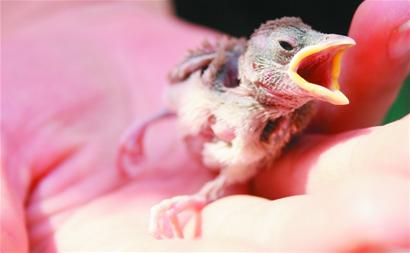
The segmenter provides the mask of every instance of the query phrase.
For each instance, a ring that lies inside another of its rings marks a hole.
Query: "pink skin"
[[[324,132],[333,133],[377,125],[383,117],[396,97],[401,83],[410,71],[409,57],[410,53],[409,41],[410,41],[409,5],[403,1],[379,1],[371,2],[362,5],[359,15],[355,15],[352,21],[353,26],[348,35],[356,40],[357,45],[346,52],[344,64],[344,74],[340,79],[342,89],[350,100],[350,104],[342,107],[336,107],[329,105],[325,105],[321,108],[322,112],[318,114],[316,122],[313,126],[316,132]],[[368,18],[375,14],[383,13],[383,19]],[[369,36],[364,35],[363,30],[358,28],[363,28]],[[329,113],[333,117],[328,117]]]
[[[120,172],[125,173],[125,177],[134,177],[142,172],[138,167],[145,158],[145,151],[144,153],[145,145],[145,138],[147,130],[157,123],[168,118],[175,117],[175,113],[165,110],[154,114],[146,119],[137,119],[135,123],[130,126],[128,130],[123,135],[119,143],[118,152],[116,159],[116,165],[120,171]]]
[[[314,251],[379,250],[389,248],[409,248],[409,202],[408,193],[409,175],[408,144],[409,117],[382,127],[357,129],[379,123],[399,88],[401,81],[408,72],[408,43],[401,43],[403,35],[381,36],[395,30],[409,18],[405,1],[364,2],[356,13],[350,34],[359,44],[346,55],[343,89],[353,101],[349,107],[335,107],[321,111],[315,125],[316,135],[303,135],[271,170],[264,171],[248,185],[231,190],[235,193],[252,193],[265,198],[242,195],[222,199],[208,206],[203,213],[203,239],[193,241],[157,241],[147,234],[149,207],[163,199],[182,194],[192,194],[213,177],[212,172],[200,167],[189,155],[171,120],[154,126],[147,134],[147,160],[143,165],[144,175],[132,182],[121,176],[115,166],[115,155],[120,135],[134,119],[147,117],[162,107],[160,92],[166,85],[165,74],[185,53],[187,49],[199,44],[204,37],[212,36],[211,32],[177,21],[169,15],[149,11],[132,3],[94,5],[90,4],[65,4],[63,9],[57,2],[42,6],[31,4],[20,10],[15,7],[23,3],[8,2],[3,4],[2,59],[2,166],[0,171],[1,203],[1,252],[25,252],[30,248],[34,252],[73,251],[217,250]],[[374,17],[385,16],[383,26]],[[336,135],[323,135],[327,132],[344,132]],[[374,81],[370,73],[379,73]],[[387,52],[395,57],[386,58]],[[378,62],[370,66],[368,61]]]

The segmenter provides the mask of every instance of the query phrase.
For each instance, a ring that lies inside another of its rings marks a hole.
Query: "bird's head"
[[[246,52],[240,59],[240,77],[248,88],[252,88],[259,99],[264,103],[277,105],[292,108],[298,107],[311,100],[321,100],[337,105],[349,104],[349,100],[339,89],[338,77],[340,72],[341,58],[346,49],[354,45],[354,40],[348,37],[334,34],[324,34],[316,31],[304,23],[298,18],[287,17],[263,23],[250,38]]]

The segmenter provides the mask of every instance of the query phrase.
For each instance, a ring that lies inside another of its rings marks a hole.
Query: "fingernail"
[[[394,60],[404,60],[410,62],[410,20],[407,20],[391,32],[389,40],[388,49],[389,56]]]

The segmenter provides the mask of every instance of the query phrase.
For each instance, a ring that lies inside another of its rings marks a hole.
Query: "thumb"
[[[408,74],[410,69],[410,3],[406,1],[366,1],[359,6],[355,14],[350,27],[349,36],[356,40],[357,45],[346,53],[343,63],[342,74],[340,78],[342,90],[349,98],[350,104],[346,106],[335,107],[330,105],[323,105],[314,122],[314,130],[324,132],[338,132],[378,125],[381,121],[397,95],[401,85]]]

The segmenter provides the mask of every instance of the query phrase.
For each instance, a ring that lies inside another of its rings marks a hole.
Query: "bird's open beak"
[[[320,43],[315,45],[306,47],[301,50],[292,58],[288,72],[289,76],[303,89],[316,98],[337,105],[342,105],[350,103],[348,99],[339,89],[338,76],[339,78],[341,63],[341,59],[346,49],[355,45],[355,41],[349,37],[331,34],[326,36]]]

